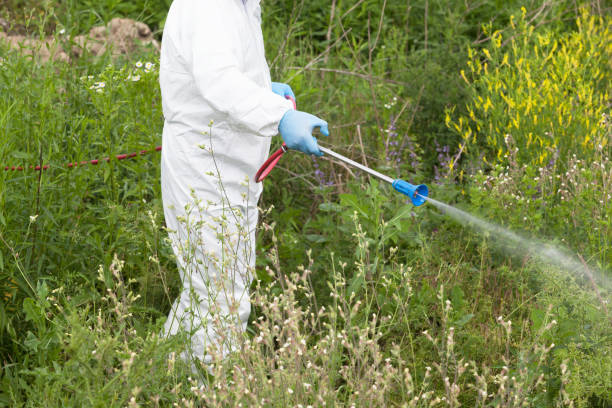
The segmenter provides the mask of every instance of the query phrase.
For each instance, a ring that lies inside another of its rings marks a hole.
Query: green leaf
[[[347,290],[347,295],[349,296],[353,293],[357,294],[363,286],[365,283],[365,279],[364,274],[359,271],[357,271],[351,280]]]
[[[321,235],[315,234],[307,234],[306,236],[305,234],[306,241],[307,240],[314,243],[323,243],[328,241],[327,237]]]
[[[32,298],[26,298],[23,302],[23,308],[26,315],[26,321],[34,321],[36,322],[40,320],[41,314],[40,308]]]
[[[15,151],[11,154],[15,159],[28,160],[33,160],[33,155],[30,153],[23,152],[19,151]]]
[[[399,221],[405,218],[408,218],[413,209],[412,206],[405,205],[400,208],[396,213],[394,217],[390,220],[388,222],[389,225],[394,225]]]
[[[319,210],[325,212],[338,212],[342,210],[342,207],[336,203],[330,202],[324,202],[319,205]]]
[[[365,218],[369,218],[369,214],[367,210],[360,204],[358,199],[355,195],[351,194],[340,194],[340,200],[341,204],[346,207],[350,207],[351,209],[355,210],[359,213]]]
[[[381,242],[383,245],[387,243],[390,240],[394,238],[398,235],[398,230],[396,229],[386,229],[384,232],[383,236],[381,238]]]
[[[95,291],[91,291],[87,290],[75,295],[71,300],[71,304],[78,307],[86,304],[90,302],[98,301],[100,297],[100,295]]]
[[[459,286],[455,286],[451,289],[450,298],[453,308],[458,312],[462,311],[465,305],[465,301],[464,300],[465,296],[463,291]]]
[[[24,345],[29,349],[35,352],[39,351],[38,350],[38,346],[40,345],[41,341],[30,331],[28,331],[27,336],[27,337],[24,342]]]
[[[454,326],[461,327],[463,326],[471,320],[474,316],[474,314],[470,314],[472,313],[464,315],[462,317],[455,321],[453,323]]]

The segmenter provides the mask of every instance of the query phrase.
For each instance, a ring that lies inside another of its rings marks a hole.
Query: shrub
[[[453,121],[447,112],[446,123],[459,134],[472,157],[483,157],[486,163],[508,162],[508,139],[512,138],[518,164],[539,167],[553,164],[559,157],[565,158],[573,154],[588,162],[597,160],[601,149],[610,143],[609,110],[609,84],[612,77],[612,66],[609,58],[612,52],[611,16],[590,16],[585,10],[576,21],[577,30],[561,34],[551,30],[535,31],[533,26],[525,20],[525,8],[517,24],[511,18],[512,32],[492,31],[490,45],[480,51],[469,49],[468,73],[461,71],[461,75],[469,85],[472,93],[472,102],[467,105],[468,114]],[[567,163],[560,162],[560,167],[564,169]]]

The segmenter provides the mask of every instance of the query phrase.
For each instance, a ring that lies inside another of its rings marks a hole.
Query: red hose
[[[110,161],[110,157],[106,157],[101,159],[95,159],[87,161],[75,162],[68,163],[63,167],[72,168],[89,164],[93,165],[97,165],[101,162],[106,162]],[[161,151],[162,147],[158,146],[153,150],[141,150],[137,152],[126,154],[122,154],[115,156],[115,159],[122,160],[132,158],[156,151]],[[21,166],[6,166],[3,171],[23,171],[26,169]],[[36,171],[45,170],[49,170],[49,165],[43,165],[42,167],[38,165],[36,166],[29,166],[29,168]]]

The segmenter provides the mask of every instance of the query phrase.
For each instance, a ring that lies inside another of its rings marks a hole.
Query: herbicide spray
[[[472,227],[482,233],[490,234],[500,240],[499,245],[506,253],[528,255],[546,264],[554,266],[572,274],[584,276],[607,290],[612,289],[612,282],[602,271],[589,267],[584,261],[580,260],[568,250],[536,240],[523,237],[516,233],[497,225],[485,221],[469,213],[428,197],[422,198],[462,225]]]
[[[611,289],[612,281],[600,271],[590,268],[584,261],[580,260],[568,250],[535,240],[529,239],[502,227],[485,221],[471,214],[428,197],[428,187],[424,185],[414,185],[400,179],[394,179],[367,167],[329,149],[319,145],[320,150],[327,155],[353,167],[357,168],[382,181],[391,184],[394,189],[409,197],[411,201],[416,207],[428,202],[453,219],[465,226],[470,226],[482,233],[489,234],[499,239],[499,245],[506,253],[528,255],[546,264],[555,266],[570,273],[587,277],[593,284],[598,283],[602,288]],[[284,145],[271,155],[258,171],[255,177],[256,182],[260,182],[269,174],[288,148]]]

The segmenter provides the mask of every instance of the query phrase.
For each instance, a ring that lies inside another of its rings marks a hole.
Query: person
[[[265,59],[259,0],[173,0],[164,27],[160,63],[160,82],[164,119],[161,164],[161,182],[165,221],[182,283],[182,290],[172,307],[164,327],[167,336],[185,332],[188,343],[182,358],[195,365],[199,360],[210,364],[213,352],[224,357],[235,348],[237,339],[244,332],[250,312],[248,289],[254,272],[255,260],[255,232],[258,215],[257,204],[262,191],[262,185],[253,181],[254,175],[269,153],[271,138],[280,133],[287,146],[309,154],[322,155],[312,134],[314,128],[329,136],[327,122],[313,115],[295,110],[288,97],[296,98],[289,85],[271,82],[269,68]]]

